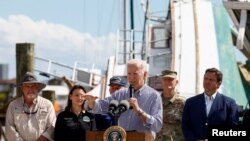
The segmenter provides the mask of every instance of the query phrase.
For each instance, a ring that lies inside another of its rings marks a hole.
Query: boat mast
[[[132,38],[130,39],[132,39],[131,43],[131,47],[132,59],[136,58],[135,57],[134,50],[135,52],[134,39],[134,19],[133,4],[133,0],[130,0],[130,20],[131,32]]]
[[[147,20],[148,8],[148,4],[149,4],[148,0],[146,2],[145,8],[146,7],[145,9],[144,18],[143,30],[142,37],[142,48],[141,52],[142,56],[142,60],[145,60],[149,58],[146,58],[146,43],[145,38],[146,26],[147,22],[148,18]]]
[[[127,53],[127,46],[126,41],[127,43],[126,38],[127,38],[126,35],[127,37],[126,33],[127,25],[126,27],[127,19],[126,21],[127,17],[127,13],[125,12],[127,12],[126,7],[127,7],[126,0],[123,0],[123,5],[122,3],[123,9],[123,13],[122,11],[123,15],[123,30],[124,28],[123,37],[124,40],[123,45],[123,53],[124,51],[123,59],[123,63],[126,64],[127,63],[126,59],[127,61],[126,57],[127,59],[126,51]]]
[[[197,17],[198,19],[197,14],[197,0],[194,0],[193,3],[193,12],[194,16],[195,36],[195,42],[196,58],[196,80],[195,91],[197,94],[200,93],[200,51],[199,38],[198,21]]]

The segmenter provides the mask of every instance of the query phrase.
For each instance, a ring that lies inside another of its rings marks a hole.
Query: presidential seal
[[[122,127],[118,126],[112,126],[107,129],[106,130],[104,133],[103,137],[104,141],[126,141],[126,132]]]

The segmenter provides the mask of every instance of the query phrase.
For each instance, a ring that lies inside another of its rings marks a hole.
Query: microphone
[[[133,96],[134,89],[133,85],[130,84],[129,89],[130,98],[134,97]],[[133,109],[132,105],[131,107],[130,105],[129,109]]]
[[[115,114],[116,109],[117,111],[118,103],[120,103],[116,100],[112,100],[109,105],[108,111],[114,116]]]
[[[119,115],[129,109],[129,102],[127,100],[123,100],[119,103],[118,107],[117,111],[118,109],[118,115],[121,116]]]
[[[133,85],[131,85],[129,86],[129,90],[130,98],[134,97],[133,96],[134,89]]]

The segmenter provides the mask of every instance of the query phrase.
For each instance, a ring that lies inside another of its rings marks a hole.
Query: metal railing
[[[59,78],[66,77],[70,80],[76,83],[80,84],[84,86],[93,87],[101,83],[103,78],[104,78],[104,75],[101,74],[101,71],[97,72],[93,65],[91,69],[87,68],[80,67],[80,62],[76,61],[75,62],[73,66],[66,65],[61,63],[57,62],[47,59],[39,57],[36,56],[35,59],[36,63],[35,68],[34,70],[38,72],[42,75],[48,77],[52,76],[55,77]]]

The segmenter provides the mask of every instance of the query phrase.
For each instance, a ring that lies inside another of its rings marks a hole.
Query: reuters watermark
[[[225,130],[227,131],[221,131],[218,129],[212,129],[212,136],[244,136],[242,137],[247,136],[247,131],[235,131],[231,129],[229,131]]]
[[[209,126],[208,131],[208,139],[209,141],[213,141],[227,139],[237,139],[239,141],[249,141],[250,135],[250,127],[242,126],[234,126],[230,127],[220,126]]]

